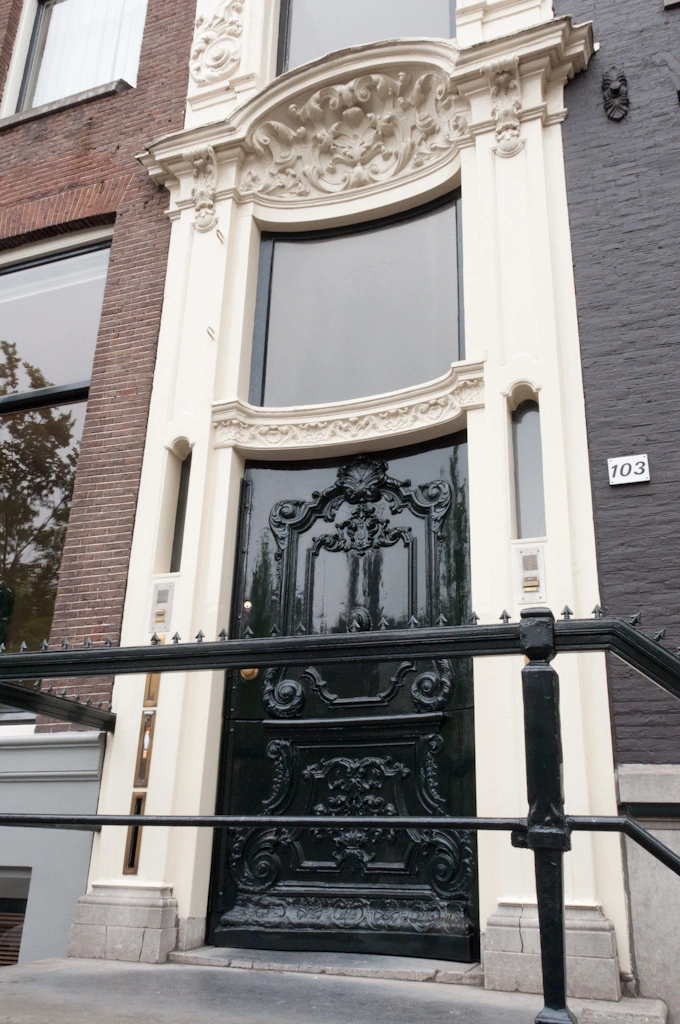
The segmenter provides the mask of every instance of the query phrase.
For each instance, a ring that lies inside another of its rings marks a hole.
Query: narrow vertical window
[[[538,403],[532,399],[521,402],[512,414],[512,433],[514,462],[516,517],[518,538],[540,537],[546,534],[540,419]]]
[[[30,109],[102,85],[122,79],[135,86],[146,12],[147,0],[109,0],[103,3],[92,0],[39,0],[38,9],[18,104],[18,110]]]
[[[175,518],[170,566],[170,572],[179,572],[181,563],[187,503],[191,466],[191,454],[190,452],[182,462],[180,472],[178,494]]]

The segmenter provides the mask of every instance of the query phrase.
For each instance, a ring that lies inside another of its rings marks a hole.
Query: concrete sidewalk
[[[420,1024],[531,1024],[543,1001],[537,996],[488,992],[476,987],[322,975],[167,964],[158,966],[106,960],[52,960],[0,969],[0,1024],[188,1024]],[[610,1020],[626,1020],[633,1024],[663,1024],[665,1018],[650,1000],[625,1000],[620,1004],[599,1004],[605,1015],[592,1015],[592,1008],[573,1002],[581,1024],[606,1024]],[[619,1017],[608,1017],[606,1007],[616,1005]]]

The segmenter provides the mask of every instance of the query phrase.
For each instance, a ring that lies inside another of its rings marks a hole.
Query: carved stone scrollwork
[[[238,68],[242,53],[241,37],[243,29],[242,16],[244,4],[243,0],[222,0],[210,17],[204,15],[197,18],[190,60],[190,75],[197,84],[203,85],[227,79]]]
[[[620,121],[627,115],[630,105],[630,101],[628,93],[628,83],[627,78],[623,70],[612,67],[603,74],[602,89],[605,112],[608,118],[615,121]]]
[[[216,164],[213,146],[203,146],[189,151],[184,154],[184,159],[193,165],[193,174],[194,186],[191,193],[191,197],[196,211],[195,225],[196,231],[207,232],[217,225],[218,219],[215,214],[216,186]]]
[[[286,719],[299,717],[302,712],[305,701],[305,691],[301,681],[284,678],[285,669],[271,668],[266,671],[262,696],[262,703],[265,710],[274,717]],[[321,682],[320,675],[311,667],[302,672],[302,680],[311,682],[312,686],[316,686]]]
[[[456,92],[449,77],[440,70],[413,69],[394,74],[366,74],[342,84],[330,84],[278,109],[249,132],[245,146],[247,157],[240,176],[240,193],[273,197],[310,199],[383,184],[399,176],[412,174],[432,165],[445,162],[469,135],[468,124],[454,106]]]
[[[484,73],[489,84],[493,105],[491,114],[496,123],[495,133],[498,144],[496,152],[502,157],[512,157],[521,151],[523,142],[520,138],[521,90],[519,71],[519,61],[516,56],[511,58],[502,58],[485,66]]]
[[[433,668],[418,675],[411,685],[411,694],[416,710],[425,712],[442,710],[448,703],[453,689],[452,666],[448,660],[437,660],[433,662]]]
[[[341,405],[311,408],[307,412],[294,409],[283,411],[249,406],[239,400],[231,400],[215,412],[216,444],[221,447],[234,445],[259,451],[304,449],[318,446],[362,442],[390,435],[409,434],[436,424],[451,422],[465,409],[477,408],[483,406],[483,382],[482,377],[461,379],[453,369],[447,377],[403,393],[399,400],[372,400]]]

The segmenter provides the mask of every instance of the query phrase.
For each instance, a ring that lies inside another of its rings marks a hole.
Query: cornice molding
[[[521,148],[520,125],[545,104],[545,123],[564,117],[562,98],[550,83],[562,84],[586,66],[594,48],[591,25],[572,26],[570,18],[560,18],[459,50],[454,40],[395,40],[370,46],[348,48],[280,76],[234,111],[229,118],[157,139],[139,158],[154,178],[171,188],[194,171],[185,154],[208,146],[214,150],[218,174],[217,199],[231,195],[239,202],[259,202],[265,206],[297,209],[352,196],[359,198],[453,169],[458,152],[482,133],[496,132],[498,155],[511,157]],[[188,195],[183,185],[178,204],[187,203]]]
[[[456,428],[465,411],[484,407],[483,362],[453,363],[446,375],[427,383],[395,392],[347,402],[290,408],[268,408],[256,407],[237,399],[214,404],[213,421],[216,448],[235,447],[251,455],[274,457],[296,451],[300,454],[319,454],[320,448],[345,453],[371,443],[425,440]]]

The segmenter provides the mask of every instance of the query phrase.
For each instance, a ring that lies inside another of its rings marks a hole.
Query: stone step
[[[174,963],[199,966],[209,966],[289,973],[320,974],[350,977],[443,983],[484,987],[484,975],[480,964],[385,955],[344,953],[285,951],[205,946],[185,952],[174,951],[169,954],[169,960]]]

